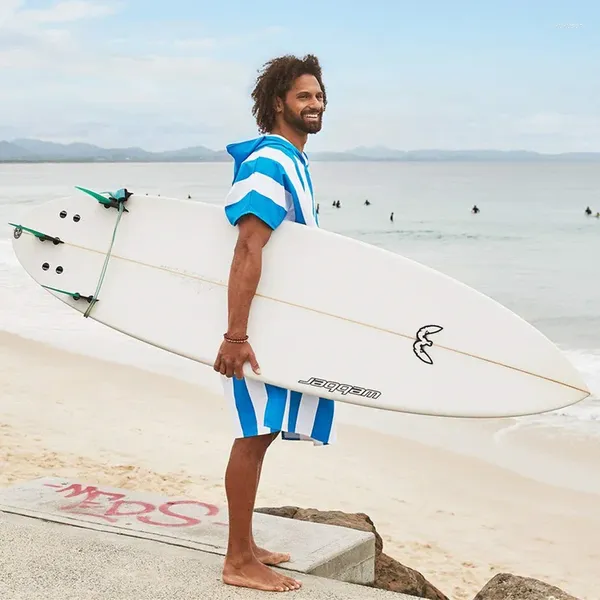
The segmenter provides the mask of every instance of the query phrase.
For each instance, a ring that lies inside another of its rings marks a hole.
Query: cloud
[[[114,14],[117,10],[115,5],[105,4],[89,0],[63,0],[46,9],[23,9],[24,2],[17,0],[3,0],[5,5],[0,13],[0,27],[16,28],[18,29],[36,24],[61,23],[70,23],[81,20],[98,18]]]
[[[24,3],[23,0],[3,0],[0,4],[0,30],[6,27],[7,23],[12,20],[17,13],[22,7]]]
[[[446,149],[494,149],[509,150],[522,149],[542,152],[597,151],[600,146],[600,117],[591,114],[585,115],[548,112],[540,113],[520,111],[498,112],[486,109],[471,112],[455,110],[450,111],[433,109],[420,113],[417,106],[393,113],[386,111],[368,113],[364,111],[353,112],[347,107],[333,104],[328,107],[321,134],[310,140],[310,150],[334,149],[341,150],[359,146],[382,145],[402,150],[439,148]]]
[[[116,5],[105,4],[92,1],[76,0],[67,0],[61,1],[45,9],[26,9],[22,0],[3,0],[0,9],[0,68],[9,69],[31,69],[42,66],[62,51],[63,53],[75,51],[72,26],[78,22],[90,19],[97,19],[114,14],[116,10]]]
[[[526,116],[520,119],[515,123],[517,131],[523,134],[530,135],[538,135],[543,136],[550,135],[571,136],[575,137],[579,136],[594,135],[600,138],[600,116],[593,115],[573,114],[569,114],[553,112],[545,112]]]
[[[130,28],[126,41],[120,29],[114,34],[107,27],[83,25],[84,18],[99,20],[115,13],[116,5],[97,2],[60,2],[45,10],[26,10],[21,3],[12,1],[10,11],[6,10],[0,45],[0,76],[5,84],[0,89],[0,127],[10,123],[17,137],[30,136],[59,141],[77,140],[113,146],[142,144],[151,149],[201,144],[221,148],[232,134],[254,128],[249,109],[249,88],[254,72],[242,64],[244,53],[233,52],[234,59],[218,58],[218,49],[242,47],[249,42],[280,35],[284,30],[276,27],[232,33],[219,37],[181,37],[178,25],[168,24],[149,38],[146,31]]]
[[[250,93],[259,63],[276,53],[301,52],[316,39],[267,22],[252,29],[244,18],[236,24],[225,16],[227,27],[222,31],[198,20],[144,18],[139,21],[131,11],[120,14],[123,0],[44,0],[45,8],[32,8],[23,0],[0,0],[0,140],[26,136],[63,141],[86,141],[107,146],[141,145],[153,150],[199,144],[221,149],[230,140],[257,134],[252,116]],[[344,149],[362,145],[385,145],[402,149],[425,148],[526,148],[544,151],[599,149],[600,142],[600,117],[594,115],[593,78],[551,80],[510,76],[497,67],[487,79],[456,67],[440,73],[427,68],[427,58],[411,69],[401,71],[394,59],[376,49],[364,51],[365,61],[372,60],[371,67],[360,70],[335,38],[328,47],[325,41],[317,43],[324,64],[329,100],[323,131],[310,139],[309,149]]]

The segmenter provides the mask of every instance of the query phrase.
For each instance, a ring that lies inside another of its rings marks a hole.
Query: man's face
[[[297,78],[288,92],[283,107],[283,118],[286,123],[292,127],[303,133],[310,134],[314,134],[321,130],[322,124],[322,114],[324,110],[323,99],[323,93],[317,79],[312,75],[305,74]]]

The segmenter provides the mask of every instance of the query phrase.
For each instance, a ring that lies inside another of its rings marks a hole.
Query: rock
[[[405,566],[383,553],[376,559],[375,574],[375,582],[373,586],[382,589],[406,594],[430,600],[449,600],[444,594],[429,582],[425,578],[422,574],[415,570]]]
[[[566,593],[558,588],[535,579],[516,576],[508,573],[501,573],[492,578],[480,592],[476,596],[473,600],[579,600],[571,595]]]
[[[295,515],[299,509],[298,507],[284,506],[285,507],[263,508],[256,508],[254,512],[258,512],[272,515],[282,517],[293,519]]]
[[[356,530],[372,532],[375,536],[375,579],[373,587],[406,594],[429,600],[449,600],[445,595],[425,579],[422,574],[402,564],[390,557],[382,553],[383,545],[382,539],[369,516],[363,513],[347,513],[340,511],[320,511],[316,509],[304,509],[297,507],[285,506],[283,507],[266,507],[254,509],[255,511],[276,516],[320,523],[351,528]]]

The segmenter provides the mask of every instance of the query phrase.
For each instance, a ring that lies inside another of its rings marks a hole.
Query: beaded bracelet
[[[248,335],[247,335],[242,338],[232,338],[228,337],[227,333],[224,333],[223,336],[225,340],[226,341],[232,343],[245,343],[248,339]]]

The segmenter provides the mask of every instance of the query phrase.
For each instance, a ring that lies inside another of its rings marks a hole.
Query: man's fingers
[[[257,360],[252,350],[250,350],[246,356],[236,359],[219,355],[215,361],[213,369],[230,378],[234,376],[238,379],[243,379],[244,375],[243,371],[243,367],[246,361],[250,362],[250,364],[254,372],[258,375],[260,374],[260,368]]]
[[[249,361],[254,372],[258,375],[260,375],[260,368],[257,360],[255,356],[253,351],[252,351],[249,356]]]
[[[226,364],[226,368],[225,375],[229,378],[231,378],[233,376],[234,370],[234,365],[233,361],[231,361]]]
[[[237,379],[242,379],[244,375],[243,374],[243,366],[244,362],[242,361],[236,361],[235,365],[234,366],[234,374]]]

